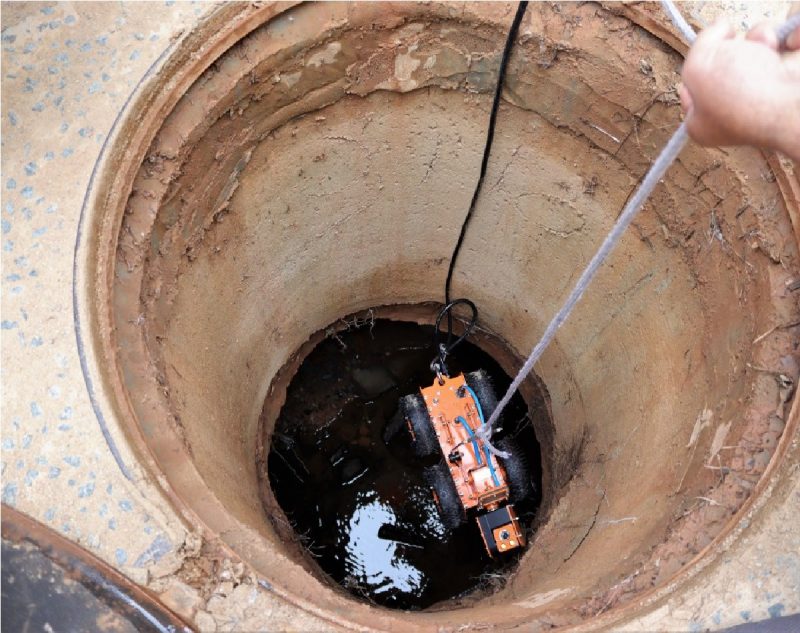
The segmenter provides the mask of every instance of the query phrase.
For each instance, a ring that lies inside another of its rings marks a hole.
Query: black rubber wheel
[[[412,433],[411,441],[414,452],[417,457],[428,457],[436,454],[441,455],[441,450],[438,439],[435,433],[430,416],[422,396],[418,394],[405,395],[401,400],[400,407],[405,420],[409,422]]]
[[[496,448],[510,454],[509,458],[503,458],[498,456],[498,460],[505,470],[509,487],[509,495],[511,503],[518,504],[528,499],[534,492],[534,487],[531,477],[527,459],[517,443],[513,438],[505,437],[493,443]]]
[[[436,503],[442,523],[447,530],[453,530],[463,525],[466,520],[466,515],[454,482],[444,461],[424,469],[423,474],[426,481],[433,490],[436,496]]]
[[[468,386],[474,391],[478,398],[484,417],[487,422],[497,406],[498,402],[491,380],[488,375],[484,370],[479,370],[465,375],[465,380]],[[501,425],[499,419],[494,428],[498,428]]]
[[[386,425],[383,434],[383,439],[384,443],[389,444],[402,430],[406,425],[404,415],[399,406],[397,410]]]

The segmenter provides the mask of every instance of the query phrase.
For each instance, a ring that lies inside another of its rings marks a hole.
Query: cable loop
[[[460,298],[447,303],[439,312],[435,324],[433,339],[438,355],[431,363],[431,369],[436,373],[442,385],[443,381],[442,374],[448,375],[446,359],[456,346],[466,339],[472,331],[477,321],[478,315],[477,307],[470,299]],[[461,336],[454,338],[453,331],[453,319],[452,310],[459,305],[467,305],[470,309],[472,314]],[[441,322],[447,315],[447,334],[446,343],[441,342]]]

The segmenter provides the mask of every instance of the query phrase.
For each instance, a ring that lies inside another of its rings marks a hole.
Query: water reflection
[[[374,492],[366,492],[359,495],[356,507],[351,517],[342,519],[343,527],[341,531],[342,545],[346,553],[345,569],[349,577],[363,587],[371,594],[377,596],[389,593],[415,594],[422,590],[424,583],[423,573],[405,558],[403,549],[414,545],[381,537],[388,532],[383,526],[397,526],[398,518],[390,505],[380,501]]]

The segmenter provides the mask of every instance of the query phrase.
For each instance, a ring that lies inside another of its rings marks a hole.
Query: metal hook
[[[434,359],[431,363],[430,367],[435,374],[440,386],[444,385],[445,381],[445,375],[442,371],[442,365],[441,360]]]

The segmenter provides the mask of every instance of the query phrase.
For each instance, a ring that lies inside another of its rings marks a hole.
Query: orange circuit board
[[[480,405],[474,397],[462,374],[452,378],[444,377],[442,385],[437,379],[432,386],[421,390],[427,408],[442,451],[464,508],[492,509],[509,498],[505,471],[494,456],[475,435],[475,431],[481,424],[481,416],[478,409]]]

